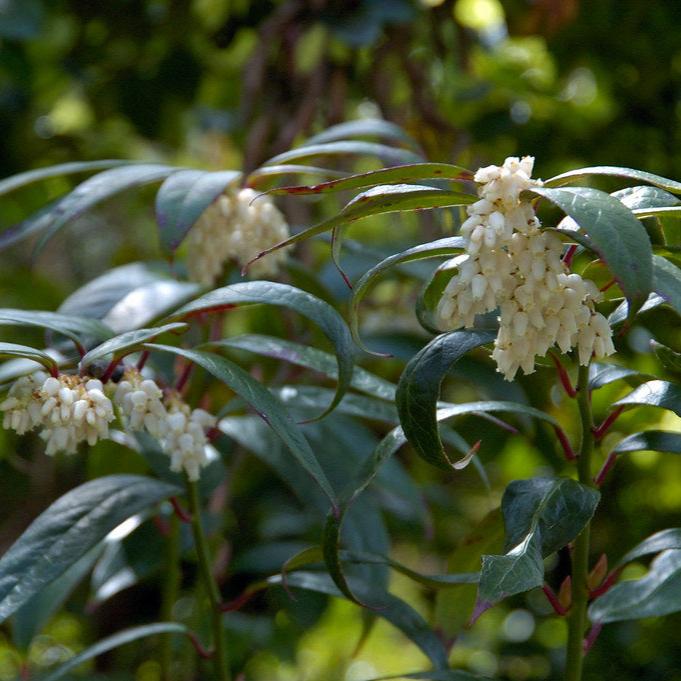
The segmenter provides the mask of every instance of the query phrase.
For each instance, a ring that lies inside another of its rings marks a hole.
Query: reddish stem
[[[232,600],[226,603],[223,603],[220,607],[221,612],[229,612],[238,610],[251,600],[255,594],[255,592],[244,591],[244,593]]]
[[[611,452],[606,459],[602,467],[594,479],[594,483],[597,487],[601,487],[607,475],[616,462],[617,456],[615,452]]]
[[[186,385],[194,366],[193,363],[189,362],[186,365],[182,373],[178,379],[175,386],[175,390],[178,392],[182,391]]]
[[[605,292],[615,284],[616,284],[616,279],[612,277],[605,285],[600,288],[600,292]]]
[[[187,636],[195,649],[198,655],[203,659],[211,659],[215,653],[212,649],[208,649],[203,646],[198,637],[194,632],[187,632]]]
[[[122,358],[114,358],[110,363],[103,374],[101,378],[101,383],[107,383],[120,363]]]
[[[74,339],[73,342],[80,357],[82,358],[86,353],[86,351],[83,345],[78,341]]]
[[[573,243],[567,250],[563,257],[563,261],[565,265],[569,268],[571,267],[574,256],[577,249],[577,245]]]
[[[153,522],[156,527],[161,535],[165,537],[169,536],[170,532],[170,526],[166,519],[159,516],[153,516]]]
[[[599,441],[604,436],[626,407],[622,405],[611,412],[603,421],[600,425],[593,429],[594,440]]]
[[[49,374],[50,372],[51,377],[56,378],[60,377],[59,376],[59,370],[58,366],[54,365],[50,365],[48,368]]]
[[[185,523],[192,523],[192,517],[181,505],[176,497],[173,496],[169,499],[175,513],[180,520]]]
[[[556,367],[561,384],[567,395],[571,398],[576,398],[577,392],[573,385],[565,368],[559,358],[555,353],[549,353],[550,356]]]
[[[612,587],[619,577],[622,570],[622,568],[616,568],[608,574],[600,585],[589,593],[589,597],[593,599],[597,598],[605,593]]]
[[[576,460],[577,456],[572,448],[567,436],[563,430],[558,426],[554,426],[554,430],[557,437],[563,449],[566,460],[571,461]]]
[[[137,371],[141,372],[145,365],[149,357],[150,353],[148,350],[144,350],[146,351],[143,351],[137,363],[136,367]]]
[[[595,623],[589,632],[584,640],[583,645],[583,651],[585,655],[588,653],[596,641],[602,629],[603,625],[602,623]]]
[[[546,597],[553,609],[557,615],[562,617],[567,615],[568,609],[564,608],[559,601],[556,595],[553,591],[549,585],[545,584],[541,587]]]

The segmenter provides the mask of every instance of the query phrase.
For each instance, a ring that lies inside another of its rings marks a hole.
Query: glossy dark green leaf
[[[654,277],[654,290],[659,295],[681,315],[681,269],[667,259],[661,256],[653,255]]]
[[[436,413],[441,383],[455,362],[471,350],[494,340],[494,334],[489,332],[467,331],[453,331],[439,336],[434,339],[412,358],[404,370],[400,378],[396,395],[396,403],[402,427],[407,438],[421,457],[433,465],[447,470],[451,469],[451,464],[444,450],[438,431]]]
[[[545,187],[557,187],[591,176],[609,176],[625,178],[631,180],[644,182],[675,193],[681,193],[681,183],[652,173],[629,168],[609,166],[598,166],[594,167],[588,167],[572,170],[553,177],[543,182]]]
[[[258,334],[245,334],[205,344],[201,348],[232,348],[247,351],[261,355],[283,360],[321,373],[333,379],[337,379],[338,373],[336,358],[330,354],[315,348],[284,339]],[[380,399],[392,401],[394,397],[396,386],[388,381],[355,365],[350,385],[352,388]]]
[[[281,194],[312,195],[346,190],[367,188],[382,185],[412,183],[419,180],[434,179],[441,179],[451,181],[472,180],[473,173],[462,167],[454,165],[441,163],[414,163],[405,165],[391,167],[357,174],[313,185],[304,185],[280,187],[267,193]]]
[[[58,201],[46,212],[41,211],[33,218],[29,218],[16,227],[19,233],[26,231],[32,233],[36,231],[44,232],[36,248],[36,253],[40,252],[51,238],[65,225],[91,209],[99,203],[125,190],[159,181],[178,170],[178,168],[159,164],[134,164],[103,171],[87,179]],[[4,232],[0,237],[0,248],[3,244]]]
[[[664,367],[670,371],[677,373],[681,373],[681,353],[673,351],[672,349],[654,341],[651,341],[651,348]]]
[[[102,339],[109,338],[114,334],[106,325],[96,320],[83,317],[66,315],[59,313],[34,310],[21,310],[2,308],[0,312],[0,326],[9,325],[40,327],[61,334],[77,342],[85,338]]]
[[[96,643],[74,656],[55,670],[40,678],[40,681],[56,681],[62,678],[83,663],[111,650],[146,637],[167,633],[186,634],[190,633],[185,625],[175,622],[161,622],[129,628],[100,640]]]
[[[630,303],[630,315],[639,309],[653,289],[652,249],[649,237],[644,227],[634,216],[630,210],[615,198],[604,192],[591,188],[577,187],[553,188],[533,188],[531,192],[548,200],[556,205],[579,225],[579,232],[570,231],[571,237],[596,252],[608,266]]]
[[[306,145],[280,154],[270,159],[263,165],[268,166],[302,162],[317,157],[341,158],[354,157],[375,157],[387,165],[397,165],[411,163],[417,163],[423,160],[421,155],[405,149],[364,141],[335,141],[324,143]]]
[[[297,462],[312,476],[334,507],[337,503],[334,491],[312,450],[299,427],[290,416],[279,400],[274,397],[271,392],[240,367],[227,359],[211,353],[193,351],[175,347],[152,344],[146,344],[148,350],[173,353],[191,361],[200,366],[216,378],[224,383],[253,407],[284,442]]]
[[[653,380],[642,384],[633,391],[613,404],[616,406],[634,406],[638,405],[643,406],[653,406],[671,410],[681,417],[681,386],[666,381],[658,380]]]
[[[256,188],[261,185],[274,178],[296,175],[311,176],[317,176],[327,178],[339,178],[344,177],[348,174],[341,171],[305,165],[291,164],[281,164],[283,165],[266,166],[258,168],[248,175],[246,179],[246,186]]]
[[[144,343],[157,338],[161,335],[168,332],[179,333],[185,331],[189,326],[185,323],[178,322],[167,324],[157,327],[133,330],[116,336],[95,347],[82,357],[80,366],[85,368],[97,361],[104,359],[117,359],[140,349]]]
[[[477,197],[473,195],[425,186],[406,184],[376,186],[356,196],[336,216],[301,231],[282,242],[258,254],[257,259],[278,249],[340,227],[370,216],[394,212],[413,211],[466,205],[475,201]]]
[[[182,320],[198,314],[225,309],[235,305],[268,304],[285,307],[301,314],[317,324],[334,347],[338,369],[338,383],[335,395],[328,406],[318,418],[322,418],[333,410],[341,400],[351,382],[353,371],[355,350],[351,335],[346,323],[338,312],[326,302],[302,290],[286,284],[267,281],[254,281],[235,284],[216,289],[183,306],[166,319],[171,320]]]
[[[155,202],[156,218],[159,230],[159,239],[162,249],[169,253],[174,252],[182,242],[190,229],[209,205],[219,197],[228,186],[238,181],[241,175],[239,171],[223,171],[211,172],[196,170],[180,170],[167,177],[157,193]]]
[[[375,137],[403,144],[410,147],[418,149],[417,143],[399,126],[389,121],[378,119],[359,119],[345,122],[332,126],[309,138],[303,143],[305,146],[323,144],[331,142],[368,137]]]
[[[350,580],[352,591],[375,608],[375,614],[393,624],[427,656],[435,668],[444,669],[448,666],[446,652],[440,640],[420,615],[402,600],[387,592],[381,593],[368,588],[358,581]],[[285,577],[288,586],[339,597],[344,597],[327,574],[307,572],[296,572]],[[278,575],[267,580],[270,585],[282,584],[283,578]]]
[[[646,432],[636,433],[631,435],[618,442],[613,451],[618,454],[627,452],[642,451],[655,451],[659,452],[681,454],[681,433],[656,430],[651,430]]]
[[[413,679],[429,681],[495,681],[491,677],[478,675],[460,670],[440,670],[434,671],[413,672],[404,674],[385,676],[372,679],[369,681],[389,681],[393,679]]]
[[[464,239],[460,237],[448,237],[413,247],[402,252],[391,256],[383,260],[366,272],[355,285],[350,307],[350,327],[355,340],[362,348],[366,350],[361,341],[359,330],[359,307],[370,286],[374,283],[375,279],[388,269],[397,265],[430,258],[451,256],[464,248]]]
[[[589,609],[589,617],[593,622],[604,623],[667,615],[681,610],[681,549],[671,549],[663,552],[653,560],[648,573],[642,579],[625,581],[615,585],[592,603]]]
[[[129,165],[133,162],[122,160],[98,160],[100,161],[78,162],[73,162],[60,164],[31,170],[11,176],[0,181],[0,195],[4,195],[30,184],[54,177],[60,177],[66,175],[107,169],[119,166]]]
[[[618,562],[616,567],[621,567],[644,556],[670,549],[681,549],[681,528],[669,528],[655,533],[641,542],[624,555]]]
[[[24,358],[32,360],[39,363],[50,371],[56,371],[58,365],[55,359],[43,351],[22,345],[11,343],[0,342],[0,358]]]
[[[113,475],[93,480],[73,489],[56,501],[39,516],[0,559],[0,621],[4,620],[48,584],[59,577],[112,530],[129,517],[170,496],[182,493],[180,488],[150,478],[133,475]]]
[[[672,194],[660,188],[652,186],[635,186],[633,187],[628,187],[612,193],[611,195],[619,200],[626,206],[632,210],[675,206],[681,204],[681,200]]]
[[[589,390],[595,390],[618,380],[631,376],[636,376],[641,375],[637,371],[621,365],[592,362],[589,366]]]
[[[642,219],[650,217],[661,218],[665,217],[676,218],[681,218],[681,206],[673,206],[671,207],[660,207],[640,208],[633,210],[634,215],[639,219]]]
[[[504,555],[483,555],[479,591],[480,602],[491,604],[512,595],[543,585],[544,569],[543,558],[563,547],[578,536],[593,515],[600,498],[599,492],[568,478],[534,478],[527,480],[514,481],[507,487],[502,501],[507,551]]]

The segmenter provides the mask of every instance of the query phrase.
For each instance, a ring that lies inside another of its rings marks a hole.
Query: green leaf
[[[543,585],[544,575],[543,558],[558,550],[577,537],[592,517],[600,498],[599,492],[568,478],[535,478],[528,480],[513,481],[506,489],[502,502],[502,510],[506,532],[506,555],[483,555],[479,591],[479,601],[491,604],[509,596]]]
[[[634,215],[639,219],[642,219],[652,217],[660,218],[664,217],[677,218],[681,218],[681,206],[673,206],[671,207],[661,207],[641,208],[633,210]]]
[[[346,177],[313,185],[306,185],[279,187],[268,192],[275,194],[315,195],[346,190],[367,188],[382,185],[411,183],[417,180],[438,179],[452,181],[471,180],[473,175],[471,171],[459,166],[441,163],[413,163],[351,175]]]
[[[98,160],[100,161],[80,162],[74,162],[55,165],[35,169],[11,176],[0,181],[0,196],[7,194],[32,183],[55,177],[59,177],[65,175],[98,170],[102,170],[119,166],[131,165],[134,162],[123,160]]]
[[[376,615],[388,621],[401,631],[405,636],[419,647],[437,669],[445,669],[448,665],[446,652],[439,638],[429,627],[423,618],[405,602],[390,593],[385,592],[381,593],[367,587],[359,581],[349,580],[353,591],[374,607]],[[337,597],[344,597],[328,576],[320,573],[304,572],[297,572],[285,577],[288,587],[300,588]],[[271,585],[283,584],[282,576],[273,576],[266,581]]]
[[[675,206],[681,204],[681,201],[675,196],[664,190],[657,187],[647,186],[635,186],[622,189],[611,194],[634,212],[639,209],[645,209]]]
[[[396,165],[422,162],[422,156],[408,150],[375,143],[360,141],[337,141],[327,143],[306,145],[280,154],[270,159],[262,165],[268,166],[302,162],[317,157],[343,158],[348,157],[375,157],[387,165]]]
[[[620,400],[615,402],[613,406],[632,406],[636,405],[645,406],[653,406],[671,410],[681,417],[681,386],[666,381],[658,380],[653,380],[642,384],[633,391]]]
[[[334,508],[337,504],[335,493],[298,425],[293,421],[281,403],[262,385],[237,365],[225,358],[209,353],[193,351],[175,347],[152,344],[147,344],[145,348],[179,355],[193,362],[224,383],[253,407],[284,442],[296,460],[313,478],[328,498]]]
[[[617,564],[616,567],[622,567],[628,563],[646,555],[657,553],[669,549],[681,549],[681,528],[670,528],[655,533],[641,542],[624,555]]]
[[[681,610],[681,550],[670,549],[663,552],[652,562],[649,572],[642,579],[626,581],[615,585],[591,604],[588,612],[591,620],[598,623],[605,623],[666,615]]]
[[[103,639],[74,656],[55,670],[40,678],[40,681],[56,681],[83,663],[116,648],[143,638],[164,633],[188,634],[190,632],[185,625],[175,622],[160,622],[126,629]]]
[[[178,170],[178,168],[157,164],[134,164],[103,171],[82,182],[73,190],[55,203],[46,211],[42,211],[18,225],[16,229],[18,234],[31,233],[38,231],[45,232],[36,247],[35,253],[40,253],[49,240],[65,225],[91,209],[99,203],[119,193],[131,188],[160,181]],[[5,245],[3,238],[6,232],[0,234],[0,248]]]
[[[60,576],[124,520],[146,508],[172,495],[182,493],[180,488],[149,478],[133,475],[111,475],[85,483],[62,496],[40,515],[0,559],[0,622],[4,620],[48,584]]]
[[[413,679],[429,681],[495,681],[490,677],[482,676],[459,670],[441,670],[437,671],[432,671],[414,672],[403,674],[379,677],[369,681],[389,681],[393,679]]]
[[[185,331],[189,326],[185,323],[179,322],[177,323],[170,323],[157,327],[133,330],[116,336],[95,347],[83,356],[80,363],[80,367],[85,368],[95,362],[106,358],[110,360],[117,359],[140,349],[143,344],[167,332],[180,333]]]
[[[627,452],[642,451],[655,451],[659,452],[681,454],[681,433],[656,430],[651,430],[646,432],[636,433],[631,435],[618,442],[612,451],[619,454]]]
[[[608,364],[596,362],[592,362],[589,366],[589,390],[595,390],[618,380],[631,376],[640,376],[641,374],[635,370],[616,364]]]
[[[32,360],[39,363],[51,372],[56,372],[58,365],[55,359],[45,352],[27,346],[11,343],[0,342],[0,358],[24,358]]]
[[[105,325],[94,319],[57,313],[34,310],[16,310],[3,307],[0,311],[0,326],[6,325],[29,326],[47,329],[65,336],[79,343],[85,338],[100,339],[110,338],[114,333]]]
[[[647,183],[675,193],[681,193],[681,183],[670,179],[647,172],[629,168],[609,166],[598,166],[594,167],[588,167],[572,170],[553,177],[543,182],[545,187],[558,187],[569,183],[575,180],[579,180],[592,175],[614,176]]]
[[[370,286],[374,283],[375,279],[388,269],[397,265],[430,258],[450,256],[465,247],[464,239],[460,237],[448,237],[413,247],[384,259],[365,273],[355,286],[349,312],[350,318],[350,327],[356,343],[366,350],[360,338],[359,325],[359,307]]]
[[[670,305],[681,315],[681,269],[662,256],[653,255],[654,279],[654,290]]]
[[[652,247],[646,230],[627,207],[615,198],[599,190],[581,187],[554,189],[542,187],[532,188],[531,192],[548,200],[556,205],[579,225],[579,232],[570,231],[571,237],[597,253],[607,265],[630,302],[629,312],[632,316],[643,304],[653,288]]]
[[[303,146],[315,145],[344,140],[349,140],[366,137],[372,137],[381,138],[389,141],[403,144],[414,149],[418,149],[418,143],[411,137],[398,125],[382,119],[361,119],[349,121],[332,126],[306,140]]]
[[[182,242],[190,229],[209,205],[215,201],[225,190],[227,186],[236,182],[242,174],[237,171],[227,171],[209,172],[197,170],[179,170],[168,177],[161,186],[156,196],[156,218],[159,230],[159,238],[162,249],[169,253],[174,252]]]
[[[345,177],[348,173],[341,171],[304,165],[290,164],[283,164],[281,165],[267,166],[258,168],[248,175],[245,183],[247,187],[255,188],[264,181],[274,178],[291,175],[297,175],[320,176],[326,178],[338,178]]]
[[[450,470],[451,464],[444,450],[438,431],[436,413],[440,387],[444,378],[455,362],[469,351],[494,340],[494,334],[483,331],[453,331],[439,336],[434,339],[412,358],[401,375],[396,394],[396,402],[401,425],[408,440],[423,459],[435,466]]]
[[[216,289],[183,306],[168,317],[167,320],[182,320],[195,315],[227,308],[236,305],[265,303],[288,308],[301,314],[317,324],[334,347],[338,369],[338,383],[336,393],[330,404],[318,418],[328,415],[338,404],[347,390],[352,378],[354,362],[354,347],[349,329],[340,314],[326,302],[300,289],[284,284],[266,281],[253,281],[234,284]]]
[[[382,185],[376,186],[356,196],[336,216],[301,231],[282,242],[259,253],[255,260],[276,250],[330,230],[335,230],[344,225],[370,216],[394,212],[412,211],[466,205],[475,201],[477,197],[473,195],[425,186],[406,184]]]
[[[238,336],[204,344],[200,348],[232,348],[247,351],[261,355],[283,360],[324,374],[330,378],[337,379],[338,375],[337,362],[334,356],[318,349],[287,340],[259,334],[245,334]],[[350,384],[352,388],[383,400],[392,401],[394,397],[396,386],[388,381],[367,371],[359,366],[355,366]]]

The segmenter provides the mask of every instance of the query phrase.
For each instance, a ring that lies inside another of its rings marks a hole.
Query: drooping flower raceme
[[[593,353],[600,358],[613,353],[612,334],[606,318],[595,310],[595,305],[602,297],[594,283],[569,270],[561,259],[563,244],[554,234],[540,230],[540,224],[529,201],[520,198],[521,192],[541,183],[531,178],[534,159],[530,157],[518,158],[510,157],[500,166],[491,166],[479,169],[474,178],[479,184],[480,200],[467,207],[468,217],[460,229],[466,243],[467,257],[461,262],[457,260],[458,272],[449,282],[437,307],[438,324],[443,330],[474,326],[476,315],[499,309],[499,330],[493,354],[498,369],[507,380],[512,380],[520,367],[526,374],[534,371],[535,360],[556,344],[564,353],[577,347],[580,364],[587,365]]]
[[[190,278],[205,285],[212,285],[220,274],[227,260],[233,260],[243,266],[264,250],[286,239],[289,235],[288,223],[269,197],[260,195],[252,189],[246,188],[238,191],[231,191],[222,195],[208,207],[189,232],[187,265]],[[256,277],[274,275],[285,257],[285,248],[264,257],[252,265],[251,271]]]
[[[159,439],[167,432],[167,414],[163,402],[163,392],[153,380],[143,378],[139,371],[132,368],[126,370],[122,380],[117,384],[114,396],[114,402],[120,408],[122,420],[127,429],[133,431],[145,430],[155,438]]]

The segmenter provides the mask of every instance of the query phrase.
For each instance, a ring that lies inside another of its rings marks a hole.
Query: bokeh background
[[[343,120],[380,116],[401,125],[419,142],[430,159],[476,168],[515,154],[535,155],[537,176],[546,177],[570,168],[600,164],[630,166],[681,179],[681,4],[672,0],[290,0],[275,2],[261,0],[0,0],[0,177],[52,163],[105,158],[151,160],[211,169],[253,168],[311,134]],[[427,668],[425,659],[390,627],[379,623],[356,659],[351,657],[362,628],[362,614],[351,604],[310,597],[291,604],[282,594],[232,617],[236,659],[247,661],[246,679],[256,681],[358,681],[387,673]],[[466,568],[466,557],[454,548],[497,502],[507,481],[563,468],[550,433],[535,432],[534,443],[485,426],[481,455],[493,487],[489,494],[471,469],[452,481],[421,465],[407,449],[400,457],[421,488],[429,512],[427,525],[394,507],[386,516],[396,556],[426,572]],[[3,305],[55,309],[69,292],[112,265],[159,257],[153,227],[153,194],[143,189],[112,201],[77,222],[34,264],[24,243],[0,256],[0,291]],[[471,631],[461,629],[469,611],[398,578],[392,588],[457,639],[451,660],[473,671],[515,681],[559,678],[565,624],[551,617],[540,592],[516,598],[484,615]],[[681,525],[681,467],[677,460],[648,453],[631,457],[611,475],[594,533],[595,559],[605,550],[613,562],[639,539],[659,529]],[[281,564],[281,555],[314,528],[266,466],[250,458],[240,464],[230,492],[234,509],[248,508],[235,518],[236,588]],[[0,547],[5,548],[50,499],[87,477],[142,465],[118,452],[98,451],[86,462],[47,462],[35,447],[20,452],[16,441],[0,431]],[[85,612],[92,593],[83,585],[30,648],[34,664],[46,666],[125,624],[152,619],[158,607],[159,570],[141,571],[133,585]],[[586,679],[681,679],[680,616],[607,626],[588,658]],[[413,323],[414,279],[404,275],[381,284],[367,304],[366,330],[397,359],[367,366],[395,381],[405,360],[425,341]],[[378,219],[350,235],[372,248],[347,252],[344,264],[353,277],[399,246],[446,232],[452,226],[445,213],[416,220]],[[547,369],[509,388],[482,361],[463,362],[448,398],[473,399],[481,386],[491,397],[519,399],[560,412],[561,400]],[[77,678],[159,681],[153,648],[140,647],[107,656]],[[678,319],[659,310],[644,320],[620,349],[639,370],[660,371],[647,349],[651,333],[680,350]],[[318,243],[300,249],[307,273],[291,272],[291,280],[342,303],[348,293],[328,262],[328,246]],[[1,200],[0,226],[7,227],[72,186],[70,179],[54,179]],[[334,209],[336,198],[314,203],[282,201],[292,225],[301,226]],[[643,410],[621,419],[621,432],[640,427],[679,428],[679,420]],[[9,629],[1,629],[0,681],[16,679],[17,659]],[[336,445],[370,449],[381,428],[347,423],[348,442]],[[268,316],[252,312],[238,318],[242,329],[273,333]],[[601,390],[595,408],[600,415],[623,388]],[[480,421],[462,421],[459,430],[473,442],[480,437]],[[177,679],[199,678],[187,661]],[[264,375],[276,379],[276,365],[263,364]]]

